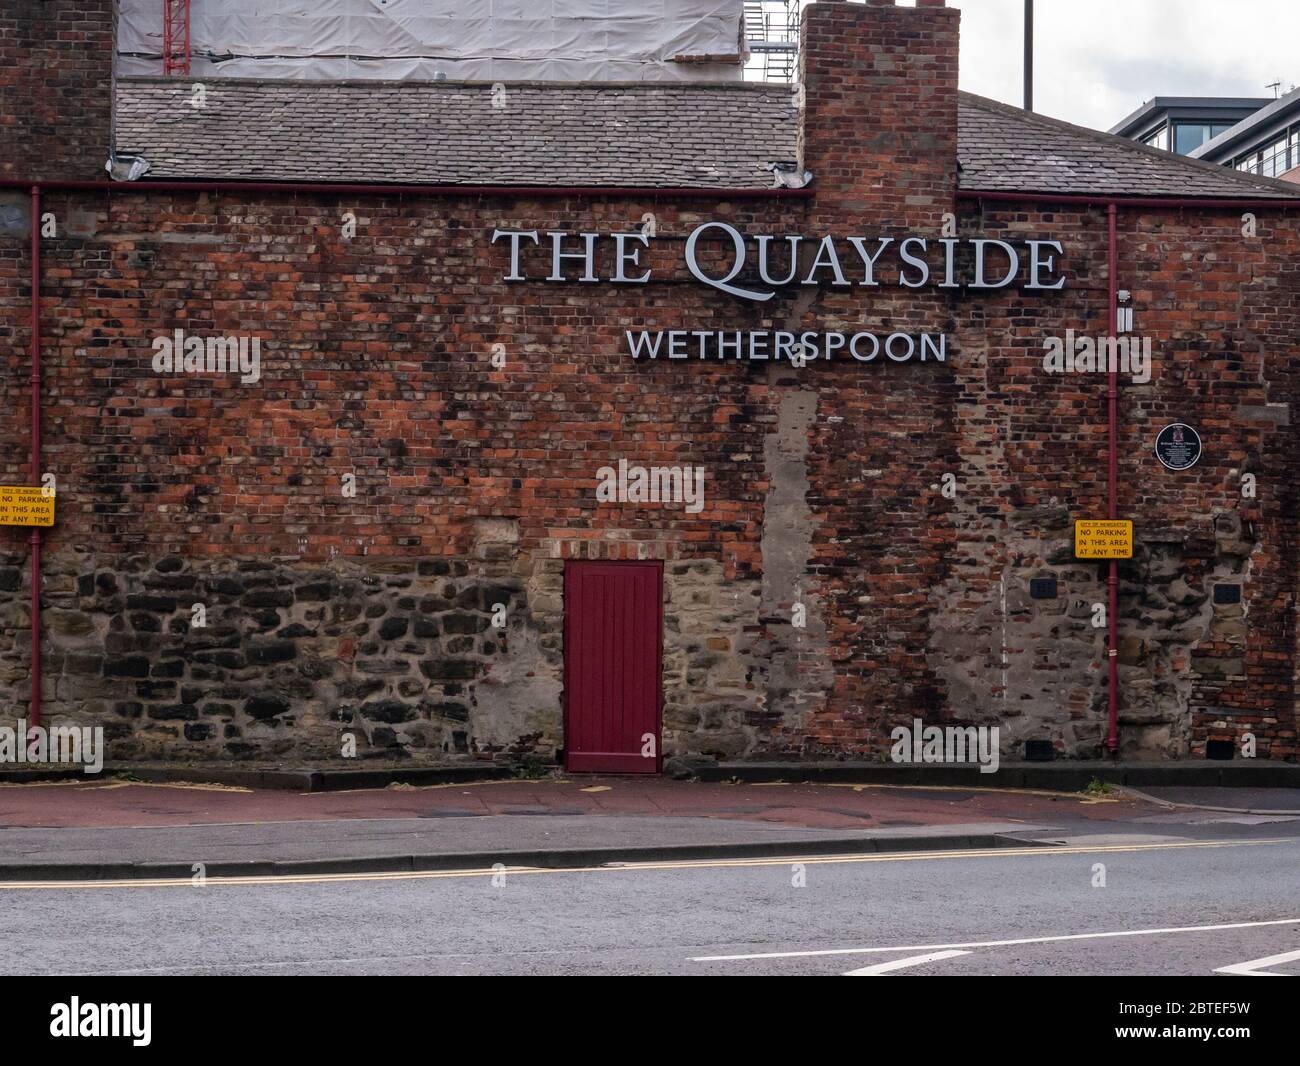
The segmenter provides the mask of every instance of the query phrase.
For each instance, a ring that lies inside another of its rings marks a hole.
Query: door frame
[[[663,712],[664,700],[663,663],[664,607],[664,560],[625,560],[565,559],[563,586],[564,621],[563,626],[563,691],[562,695],[564,768],[565,772],[615,774],[635,771],[610,771],[571,770],[570,765],[573,752],[570,743],[570,661],[569,654],[572,617],[569,602],[569,576],[572,568],[590,565],[653,569],[657,575],[658,595],[655,602],[656,612],[655,654],[656,660],[655,726],[656,746],[653,775],[661,775],[663,767]]]

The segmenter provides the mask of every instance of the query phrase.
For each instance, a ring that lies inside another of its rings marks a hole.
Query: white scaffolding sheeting
[[[313,80],[385,79],[389,80],[618,81],[741,80],[743,0],[191,0],[191,76]],[[117,45],[119,75],[161,75],[162,0],[120,0]]]

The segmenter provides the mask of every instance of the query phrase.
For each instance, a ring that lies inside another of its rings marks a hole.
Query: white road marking
[[[850,971],[843,976],[868,976],[881,975],[891,971],[906,968],[953,957],[962,956],[971,952],[961,950],[948,950],[894,960]]]
[[[810,957],[914,951],[928,951],[1008,946],[1134,936],[1159,935],[1266,927],[1300,923],[1300,917],[1287,919],[1197,926],[1130,930],[944,944],[835,949],[693,957],[690,961],[701,962]]]
[[[1284,975],[1266,971],[1264,967],[1279,965],[1289,962],[1300,960],[1300,950],[1296,950],[1219,968],[1213,971],[1221,974],[1256,976],[1284,976]]]

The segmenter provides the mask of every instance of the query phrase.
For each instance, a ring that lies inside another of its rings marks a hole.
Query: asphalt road
[[[1109,834],[1052,848],[804,860],[745,860],[577,870],[342,876],[304,881],[0,888],[0,972],[13,974],[836,974],[896,962],[892,975],[957,974],[1208,975],[1221,968],[1281,955],[1267,970],[1300,976],[1300,843],[1293,824],[1222,827],[1215,840]]]

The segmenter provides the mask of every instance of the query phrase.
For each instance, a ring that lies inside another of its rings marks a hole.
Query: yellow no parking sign
[[[0,486],[0,525],[46,527],[53,526],[55,513],[55,494],[48,489],[26,486]]]
[[[1133,523],[1129,520],[1077,520],[1075,524],[1075,556],[1081,559],[1130,559],[1133,553]]]

